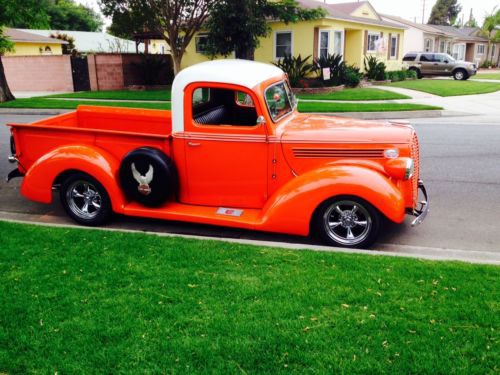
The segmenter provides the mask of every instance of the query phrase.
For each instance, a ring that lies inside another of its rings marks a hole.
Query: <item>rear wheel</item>
[[[423,77],[423,76],[420,71],[419,69],[415,68],[410,68],[410,70],[415,72],[418,79],[422,79]]]
[[[67,178],[61,185],[60,196],[61,202],[66,212],[72,219],[81,224],[91,226],[98,226],[108,221],[112,213],[110,198],[105,189],[99,182],[89,175],[82,173],[74,173]]]
[[[314,226],[316,231],[326,243],[333,246],[357,248],[365,248],[371,245],[377,239],[380,229],[381,215],[371,204],[357,197],[343,196],[330,199],[321,204],[316,212],[314,220]]]

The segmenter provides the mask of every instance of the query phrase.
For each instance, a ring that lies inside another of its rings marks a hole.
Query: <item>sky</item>
[[[422,21],[422,13],[425,1],[425,11],[424,24],[428,20],[431,10],[437,0],[370,0],[370,2],[377,12],[382,13],[399,16],[403,18],[421,23]],[[460,0],[458,1],[462,6],[462,14],[464,14],[464,23],[468,20],[470,11],[472,8],[474,17],[481,26],[485,14],[491,12],[495,6],[500,10],[500,0]],[[77,3],[87,5],[100,12],[98,4],[98,0],[76,0]],[[351,0],[326,0],[330,3],[339,3],[353,1]],[[109,26],[111,22],[108,18],[105,22],[105,26]],[[316,0],[322,3],[323,0]]]

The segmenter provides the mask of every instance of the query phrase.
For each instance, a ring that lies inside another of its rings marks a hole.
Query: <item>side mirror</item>
[[[448,60],[444,60],[444,63],[449,63],[449,61]]]
[[[266,123],[265,120],[264,116],[261,115],[260,117],[259,115],[256,121],[256,125],[262,125]]]

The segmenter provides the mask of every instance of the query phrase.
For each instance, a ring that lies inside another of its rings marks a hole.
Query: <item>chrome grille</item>
[[[298,158],[384,158],[383,149],[348,149],[344,148],[340,149],[324,148],[326,149],[316,148],[294,148],[293,151],[294,156]]]
[[[419,144],[417,135],[414,132],[411,147],[411,157],[414,161],[414,173],[412,179],[411,178],[412,184],[412,195],[414,206],[414,208],[416,204],[418,199],[418,191],[419,169]]]

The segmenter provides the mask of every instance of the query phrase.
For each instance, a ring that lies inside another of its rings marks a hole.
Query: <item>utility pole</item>
[[[422,24],[426,23],[425,22],[425,0],[423,0],[422,13]]]

